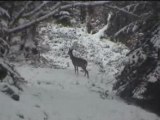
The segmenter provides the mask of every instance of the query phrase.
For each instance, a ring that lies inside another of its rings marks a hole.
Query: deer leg
[[[77,67],[77,76],[78,74],[78,65]]]
[[[84,73],[84,77],[86,74],[85,67],[82,67],[83,70],[85,74]]]
[[[76,66],[74,66],[75,70],[75,75],[76,73]]]
[[[89,78],[89,74],[87,70],[86,69],[87,74],[87,78]]]
[[[89,78],[89,74],[87,70],[86,69],[85,67],[85,74],[87,74],[87,78]]]
[[[89,78],[89,75],[87,69],[86,71],[86,67],[83,67],[84,72],[85,72],[84,76],[86,76],[86,73],[88,78]]]
[[[87,78],[89,78],[89,75],[87,70],[85,68],[85,73],[87,74]]]

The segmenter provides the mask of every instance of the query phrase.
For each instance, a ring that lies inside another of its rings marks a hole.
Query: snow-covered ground
[[[60,69],[59,70],[48,68],[36,68],[27,65],[23,66],[17,66],[18,71],[25,77],[28,83],[24,88],[24,92],[21,92],[20,95],[21,97],[19,102],[12,100],[8,96],[1,93],[0,94],[1,101],[0,102],[1,109],[0,110],[0,120],[22,120],[20,119],[28,120],[159,120],[159,118],[154,114],[148,112],[132,105],[128,105],[120,100],[116,99],[107,98],[103,100],[97,93],[92,91],[92,85],[90,84],[90,80],[81,75],[77,76],[74,74],[73,70],[65,69],[64,70]],[[96,73],[90,73],[91,78],[96,78]]]
[[[44,40],[42,44],[48,44],[51,48],[51,50],[47,53],[41,55],[45,57],[45,58],[52,61],[53,65],[59,68],[74,70],[72,63],[68,55],[68,51],[70,47],[74,49],[73,53],[75,56],[84,58],[88,61],[88,65],[87,68],[91,73],[94,72],[94,68],[98,71],[95,78],[89,79],[93,82],[94,82],[95,86],[100,88],[104,91],[109,90],[107,91],[111,91],[112,87],[112,84],[108,85],[108,83],[114,83],[115,81],[115,77],[114,75],[123,68],[123,64],[126,59],[125,56],[128,51],[129,51],[124,45],[120,44],[116,44],[108,40],[99,38],[102,33],[100,32],[97,34],[92,35],[87,33],[84,27],[80,28],[64,27],[57,25],[49,23],[44,27],[42,27],[39,31],[41,35]],[[92,67],[94,66],[98,67],[96,68]]]
[[[0,92],[0,120],[160,120],[160,118],[154,114],[132,105],[127,104],[114,95],[112,88],[113,82],[115,82],[114,74],[116,74],[119,70],[123,68],[122,62],[125,58],[124,57],[128,50],[122,45],[118,45],[110,41],[106,40],[99,40],[98,35],[89,35],[81,28],[73,28],[59,27],[55,25],[47,25],[47,27],[42,28],[40,32],[44,38],[44,44],[48,43],[51,47],[51,49],[48,53],[44,53],[43,56],[51,60],[55,68],[49,68],[45,67],[41,68],[28,65],[16,64],[17,71],[29,82],[23,87],[24,91],[19,93],[20,95],[20,101],[15,101],[6,95]],[[73,66],[70,59],[67,54],[69,47],[75,48],[74,55],[87,59],[89,64],[87,68],[89,72],[90,78],[84,77],[84,73],[81,71],[79,71],[79,75],[75,75]],[[108,96],[104,95],[106,90],[108,90]]]

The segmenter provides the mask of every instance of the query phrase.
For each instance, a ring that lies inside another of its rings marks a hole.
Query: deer
[[[78,67],[81,67],[84,71],[85,73],[84,75],[85,77],[87,73],[87,78],[89,78],[89,74],[87,70],[86,69],[88,62],[84,59],[76,57],[73,55],[73,49],[70,49],[69,47],[68,55],[69,55],[71,60],[72,60],[73,65],[75,69],[75,75],[77,71],[77,75],[78,73]]]

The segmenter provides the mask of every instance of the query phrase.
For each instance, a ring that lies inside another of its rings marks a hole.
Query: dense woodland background
[[[116,77],[117,81],[114,85],[113,90],[116,90],[118,95],[130,103],[135,103],[145,108],[148,108],[159,114],[160,106],[160,99],[159,95],[160,91],[160,13],[159,15],[160,7],[160,2],[156,1],[96,1],[92,2],[86,1],[87,2],[73,1],[61,1],[59,2],[53,1],[0,1],[0,76],[1,82],[7,75],[13,80],[12,84],[19,88],[21,90],[23,90],[22,84],[25,84],[25,80],[20,76],[18,72],[14,70],[14,66],[10,63],[14,61],[15,62],[30,61],[29,63],[38,65],[43,64],[47,64],[48,61],[41,56],[40,54],[49,50],[41,44],[43,40],[38,33],[39,27],[43,26],[43,23],[49,22],[56,20],[57,24],[61,24],[64,26],[77,26],[85,25],[88,33],[90,34],[94,34],[101,30],[106,24],[110,25],[104,30],[104,35],[100,36],[104,38],[109,38],[115,42],[120,42],[126,45],[131,51],[127,54],[128,59],[123,70],[119,72]],[[107,20],[109,13],[111,16],[110,20]]]

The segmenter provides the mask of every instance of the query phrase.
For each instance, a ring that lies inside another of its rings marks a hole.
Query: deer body
[[[68,53],[71,59],[75,69],[75,74],[77,72],[78,75],[78,67],[81,67],[84,71],[86,76],[86,73],[88,78],[89,78],[89,75],[87,70],[86,69],[88,63],[87,62],[87,61],[81,58],[80,58],[73,56],[73,52],[72,54],[73,49],[69,49],[69,52]]]

